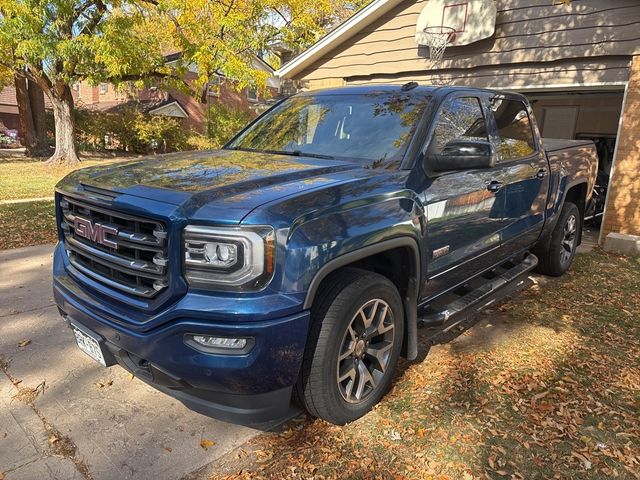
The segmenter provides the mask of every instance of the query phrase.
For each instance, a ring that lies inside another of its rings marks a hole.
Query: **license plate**
[[[99,340],[81,330],[74,325],[71,325],[78,347],[85,353],[94,360],[106,367],[105,357]]]

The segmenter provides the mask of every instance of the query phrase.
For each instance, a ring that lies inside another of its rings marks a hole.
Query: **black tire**
[[[389,389],[395,371],[402,346],[404,327],[404,315],[402,301],[397,289],[386,277],[363,270],[347,268],[331,275],[325,282],[312,307],[310,331],[301,371],[296,388],[297,399],[310,414],[337,425],[343,425],[361,417],[374,407]],[[375,360],[370,352],[377,352],[384,360]],[[370,313],[371,320],[369,329],[364,327]],[[347,377],[340,383],[340,376],[346,373]],[[339,361],[344,354],[349,356]],[[382,325],[373,332],[376,325]]]
[[[550,242],[547,248],[541,251],[536,249],[535,253],[538,255],[539,263],[537,269],[540,273],[551,276],[561,276],[569,269],[575,255],[578,244],[579,233],[582,228],[583,222],[578,207],[574,204],[567,201],[564,205],[557,223],[552,234]]]

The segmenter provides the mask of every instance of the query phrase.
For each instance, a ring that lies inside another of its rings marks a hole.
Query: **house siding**
[[[546,75],[550,82],[557,83],[555,76],[560,75],[562,83],[624,82],[628,76],[630,55],[640,54],[638,24],[640,20],[640,4],[633,0],[619,0],[608,2],[597,0],[574,0],[569,5],[525,0],[499,0],[496,30],[494,37],[466,46],[450,48],[446,53],[437,73],[446,76],[446,80],[463,81],[478,79],[478,86],[493,86],[500,87],[514,79],[524,85],[528,75]],[[342,79],[349,84],[376,81],[403,81],[409,78],[427,82],[432,79],[431,63],[427,47],[416,45],[414,39],[416,22],[427,1],[405,1],[293,78],[320,84],[317,80]]]

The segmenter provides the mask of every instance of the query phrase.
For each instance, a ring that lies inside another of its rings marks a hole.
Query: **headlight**
[[[199,226],[187,226],[184,232],[184,252],[185,276],[189,284],[195,287],[213,289],[258,290],[266,286],[273,276],[275,247],[275,235],[272,227],[222,228]]]

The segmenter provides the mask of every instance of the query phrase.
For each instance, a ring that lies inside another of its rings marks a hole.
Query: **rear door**
[[[425,287],[425,300],[454,287],[499,261],[495,256],[500,254],[501,233],[505,226],[504,217],[504,196],[501,188],[494,189],[492,185],[499,185],[506,181],[503,167],[498,166],[494,168],[461,170],[439,174],[426,178],[423,194],[427,220],[427,283]],[[480,140],[489,141],[489,130],[487,126],[487,118],[490,113],[489,99],[479,95],[458,93],[445,98],[433,121],[434,125],[427,151],[433,154],[440,154],[447,143],[457,140]]]
[[[497,167],[502,170],[501,179],[504,198],[504,228],[501,233],[502,253],[509,255],[528,248],[537,241],[542,231],[545,219],[545,208],[549,189],[550,177],[549,166],[546,155],[538,141],[539,135],[529,107],[520,96],[497,95],[492,98],[490,104],[489,122],[493,123],[494,139],[497,156]]]

